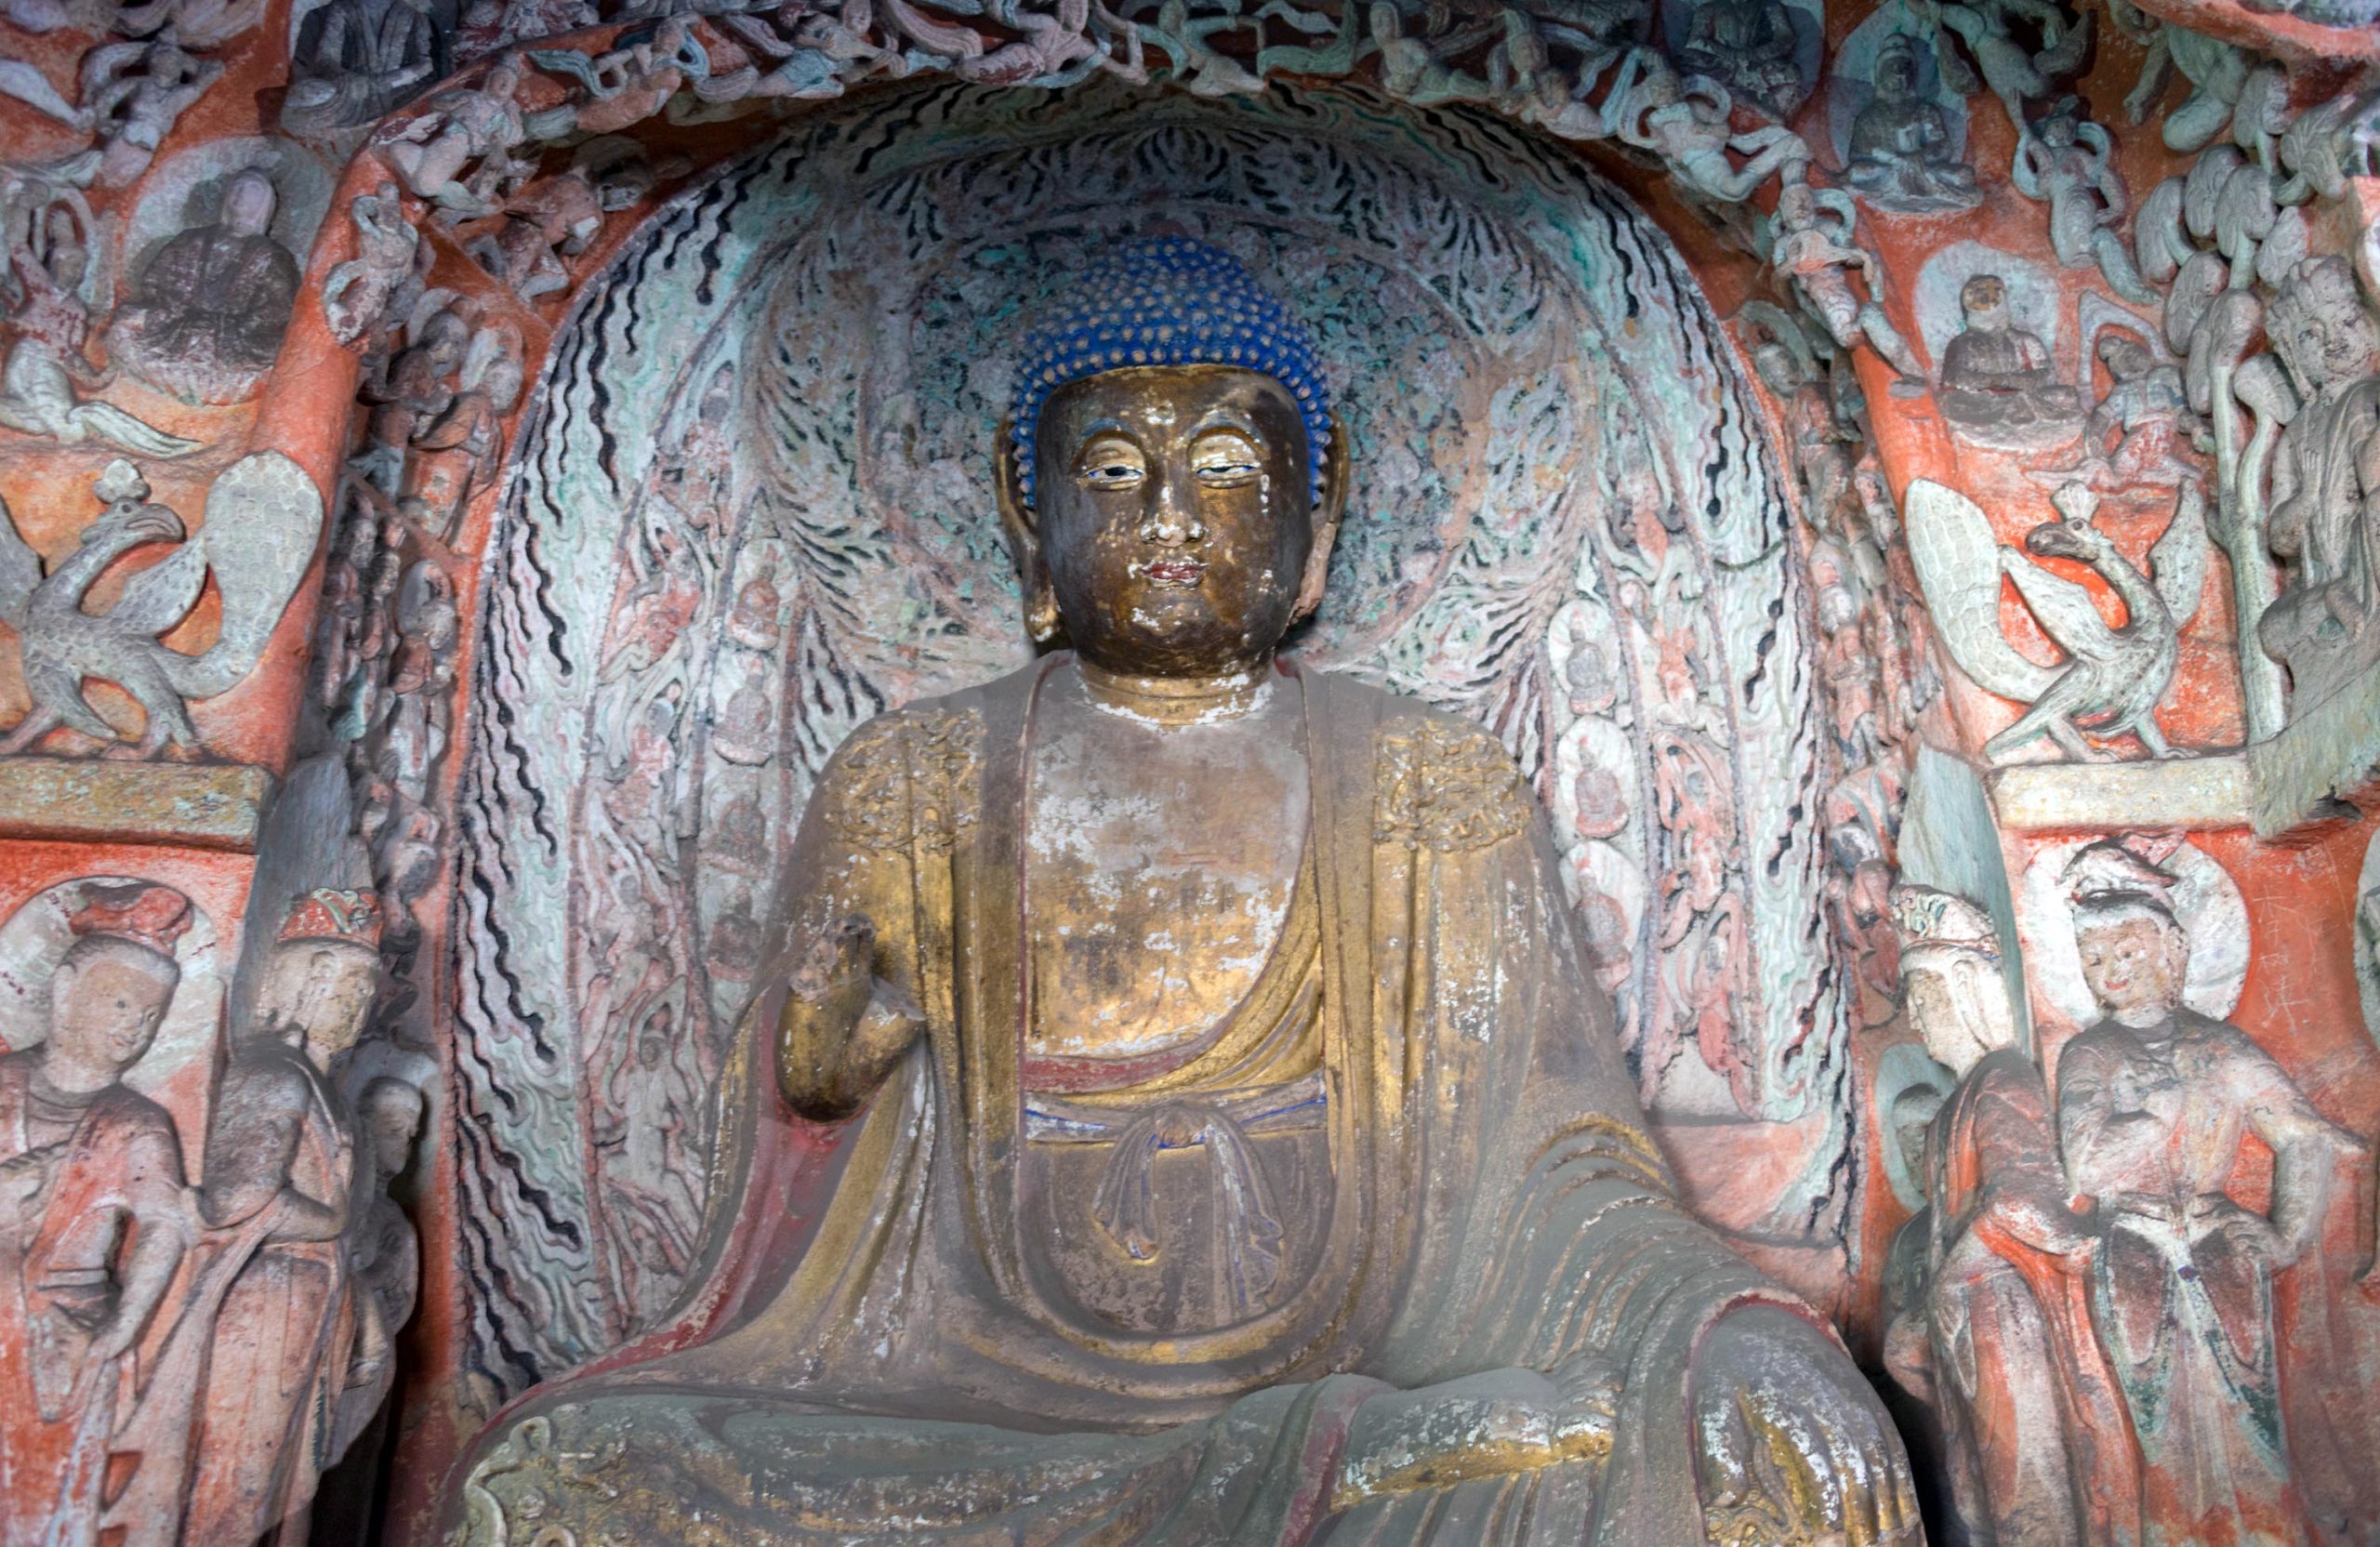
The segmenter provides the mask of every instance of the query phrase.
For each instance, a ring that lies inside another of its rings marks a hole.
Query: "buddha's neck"
[[[1260,708],[1268,699],[1275,669],[1270,659],[1244,671],[1212,676],[1148,676],[1112,671],[1078,657],[1077,665],[1088,698],[1094,707],[1126,719],[1164,725],[1213,724],[1239,719]]]

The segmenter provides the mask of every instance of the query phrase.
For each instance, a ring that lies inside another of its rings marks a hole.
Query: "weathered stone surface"
[[[2251,817],[2251,759],[2241,752],[2200,757],[2117,763],[2026,764],[1993,770],[1988,781],[1994,813],[2006,830],[2022,832],[2104,829],[2217,828],[2245,826]]]
[[[0,838],[109,839],[252,852],[272,781],[264,770],[235,765],[138,764],[84,760],[18,757],[0,760]]]

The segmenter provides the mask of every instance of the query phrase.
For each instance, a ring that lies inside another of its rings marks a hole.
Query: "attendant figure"
[[[2289,562],[2292,580],[2263,615],[2257,633],[2264,651],[2289,669],[2294,707],[2300,715],[2380,662],[2380,329],[2347,262],[2326,257],[2301,263],[2269,310],[2269,332],[2302,404],[2274,446],[2268,540],[2272,552]]]
[[[295,901],[281,930],[258,996],[255,1026],[226,1072],[209,1137],[201,1209],[218,1236],[220,1304],[213,1318],[193,1481],[182,1540],[189,1543],[249,1543],[278,1527],[301,1523],[320,1472],[337,1459],[335,1413],[347,1376],[357,1313],[347,1235],[352,1216],[358,1154],[353,1118],[328,1077],[335,1060],[353,1045],[373,1008],[379,972],[380,907],[371,892],[318,889]]]
[[[1887,1364],[1899,1383],[1931,1406],[1942,1428],[1952,1501],[1969,1540],[2006,1547],[2114,1547],[2137,1541],[2135,1473],[2121,1397],[2093,1334],[2087,1304],[2088,1258],[2096,1239],[2088,1211],[2077,1211],[2058,1153],[2043,1074],[2016,1042],[1993,923],[1964,899],[1922,888],[1899,887],[1893,895],[1907,1011],[1931,1055],[1960,1081],[1931,1123],[1924,1144],[1926,1206],[1895,1248],[1921,1286],[1887,1332]]]
[[[140,883],[89,883],[69,926],[76,939],[52,974],[48,1036],[40,1045],[0,1056],[0,1542],[53,1542],[58,1523],[97,1523],[117,1421],[139,1398],[148,1372],[139,1352],[174,1282],[191,1232],[179,1144],[172,1117],[122,1080],[147,1053],[179,984],[173,945],[191,924],[189,901],[169,888]]]
[[[2159,362],[2141,340],[2122,332],[2111,332],[2101,337],[2095,352],[2110,373],[2112,386],[2089,415],[2087,425],[2091,453],[2079,471],[2097,487],[2127,488],[2149,484],[2176,484],[2198,477],[2198,470],[2179,455],[2199,422],[2189,406],[2179,367]]]
[[[381,1076],[366,1085],[357,1103],[360,1127],[372,1164],[358,1175],[357,1227],[351,1233],[350,1266],[359,1286],[354,1338],[349,1356],[332,1453],[344,1453],[371,1425],[387,1399],[395,1377],[394,1338],[413,1316],[419,1286],[419,1243],[415,1225],[389,1192],[390,1184],[406,1169],[425,1113],[421,1091],[404,1079]]]
[[[2100,1237],[2093,1266],[2093,1317],[2121,1383],[2142,1459],[2142,1541],[2149,1547],[2207,1542],[2277,1547],[2310,1540],[2310,1528],[2291,1479],[2275,1354],[2272,1280],[2311,1245],[2320,1227],[2334,1163],[2354,1141],[2321,1118],[2281,1066],[2239,1030],[2182,1003],[2189,942],[2167,895],[2175,879],[2110,839],[2082,849],[2067,869],[2083,976],[2104,1017],[2066,1044],[2059,1064],[2058,1108],[2062,1149],[2076,1186],[2096,1198]],[[2250,1132],[2273,1151],[2271,1211],[2261,1215],[2234,1201],[2227,1188]]]

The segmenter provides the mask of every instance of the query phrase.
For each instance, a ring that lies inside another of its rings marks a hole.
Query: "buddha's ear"
[[[1292,611],[1292,621],[1306,617],[1317,608],[1323,596],[1330,559],[1349,496],[1351,483],[1351,458],[1345,429],[1334,413],[1330,420],[1319,496],[1315,506],[1313,544]]]
[[[1037,643],[1049,644],[1056,641],[1062,628],[1033,511],[1024,497],[1022,472],[1011,421],[1004,419],[998,428],[995,443],[996,503],[1019,575],[1028,631]]]

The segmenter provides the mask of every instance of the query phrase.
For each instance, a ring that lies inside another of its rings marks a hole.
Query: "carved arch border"
[[[394,189],[401,181],[387,154],[391,145],[435,138],[445,93],[477,91],[510,55],[486,60],[374,129],[341,178],[309,261],[298,310],[261,400],[250,446],[287,453],[345,508],[352,492],[349,458],[369,437],[371,367],[403,347],[423,290],[447,293],[476,311],[481,323],[517,333],[522,377],[538,380],[571,318],[582,282],[603,270],[681,189],[751,147],[748,120],[712,128],[673,122],[659,109],[608,131],[613,143],[661,162],[698,157],[635,202],[609,211],[600,233],[571,259],[561,308],[524,302],[469,256],[435,203]],[[377,808],[367,757],[359,772],[355,801],[374,832],[376,880],[413,915],[413,928],[394,931],[390,967],[402,985],[392,998],[396,1015],[412,1020],[422,1042],[443,1049],[456,996],[454,936],[491,922],[461,888],[449,823],[458,799],[461,760],[453,755],[483,631],[468,626],[457,641],[456,668],[437,688],[446,756],[434,760],[419,799]],[[431,564],[447,575],[455,612],[474,620],[486,603],[486,547],[509,472],[479,483],[446,534],[408,533],[397,551],[404,574]],[[1309,57],[1267,74],[1365,82],[1418,112],[1437,105],[1422,84]],[[519,97],[525,122],[549,121],[574,96],[560,67],[525,71]],[[453,1420],[469,1428],[469,1409],[488,1410],[502,1396],[451,1363],[416,1371],[416,1384],[462,1384]],[[602,27],[538,45],[538,55],[599,60],[640,30],[635,24]],[[425,1251],[425,1302],[464,1303],[464,1251]],[[311,616],[293,619],[317,640],[317,671],[327,630],[338,628],[331,574]],[[456,1147],[475,1143],[469,1121],[449,1110],[436,1164],[452,1173]],[[1827,1007],[1804,1035],[1814,1047],[1831,1046],[1845,1029],[1840,1006],[1822,993]],[[1810,633],[1809,587],[1797,579],[1779,593],[1791,628]],[[1546,126],[1527,102],[1474,104],[1536,135]],[[517,412],[504,427],[500,465],[509,470],[525,417]],[[411,277],[384,267],[390,257],[423,250],[429,258]],[[455,1217],[422,1222],[434,1236],[472,1230],[471,1221]],[[1807,853],[1774,856],[1798,871],[1821,863],[1814,843]],[[1832,937],[1819,903],[1806,921],[1810,937]],[[1690,203],[1699,202],[1693,174],[1669,168]],[[787,130],[793,113],[764,116],[770,139]],[[1805,767],[1814,801],[1823,794],[1824,770]],[[377,316],[370,308],[376,286],[387,283],[392,295]],[[1698,286],[1704,281],[1691,248],[1682,255]],[[433,1352],[443,1363],[459,1355],[450,1341]],[[1778,493],[1797,511],[1800,495],[1790,483]],[[538,157],[567,147],[559,141],[533,148]],[[1823,1104],[1834,1098],[1812,1088],[1804,1094]],[[556,1078],[578,1078],[557,1060]],[[1813,668],[1806,657],[1790,667],[1795,674]],[[346,410],[362,388],[365,406]]]

